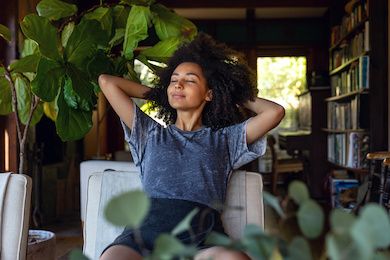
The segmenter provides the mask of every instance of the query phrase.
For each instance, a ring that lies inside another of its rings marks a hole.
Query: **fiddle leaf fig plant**
[[[92,112],[96,106],[99,89],[97,82],[98,77],[102,72],[138,80],[133,68],[136,59],[155,71],[156,66],[152,61],[165,63],[181,43],[192,40],[197,33],[197,28],[193,23],[152,0],[124,0],[108,4],[100,3],[87,10],[80,11],[76,5],[57,0],[41,0],[36,7],[37,13],[25,16],[19,26],[25,38],[20,58],[7,65],[0,63],[0,114],[5,115],[14,112],[16,117],[18,137],[20,151],[19,172],[23,172],[24,148],[29,127],[37,123],[44,114],[55,122],[57,133],[63,141],[77,140],[83,137],[92,127]],[[148,39],[151,30],[155,30],[158,39],[150,39],[149,42],[156,42],[154,46],[143,46],[142,51],[138,48],[141,42]],[[0,24],[0,37],[8,42],[12,41],[11,32],[6,26]]]

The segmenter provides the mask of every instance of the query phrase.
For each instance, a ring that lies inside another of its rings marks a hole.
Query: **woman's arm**
[[[248,101],[244,103],[244,107],[257,114],[248,122],[246,131],[247,131],[246,137],[248,145],[262,137],[270,130],[277,126],[283,118],[285,114],[284,108],[276,103],[262,98],[257,98],[253,101]]]
[[[149,87],[139,84],[123,78],[104,74],[99,76],[98,82],[100,87],[102,91],[114,110],[125,124],[131,129],[132,125],[132,120],[134,111],[133,106],[133,102],[129,97],[143,98],[150,89]]]

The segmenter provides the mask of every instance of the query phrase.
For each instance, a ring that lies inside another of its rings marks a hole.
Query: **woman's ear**
[[[207,101],[211,101],[213,98],[213,93],[211,89],[209,89],[206,95],[206,99],[205,100]]]

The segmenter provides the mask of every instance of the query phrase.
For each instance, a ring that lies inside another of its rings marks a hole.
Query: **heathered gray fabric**
[[[242,123],[214,131],[210,128],[206,127],[193,131],[184,131],[173,125],[164,127],[142,112],[135,104],[135,110],[132,131],[122,122],[126,140],[129,144],[135,164],[140,167],[141,178],[145,192],[152,198],[163,198],[180,199],[198,202],[213,208],[224,201],[229,175],[232,171],[264,154],[266,147],[266,141],[264,137],[247,147],[246,140],[246,121]]]

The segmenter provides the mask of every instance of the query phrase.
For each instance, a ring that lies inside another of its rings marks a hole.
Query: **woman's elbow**
[[[101,89],[107,88],[110,83],[110,75],[105,74],[101,74],[98,78],[98,83]]]
[[[285,110],[283,106],[279,105],[278,106],[276,110],[275,108],[275,117],[278,122],[279,124],[280,122],[284,117],[285,115]]]

